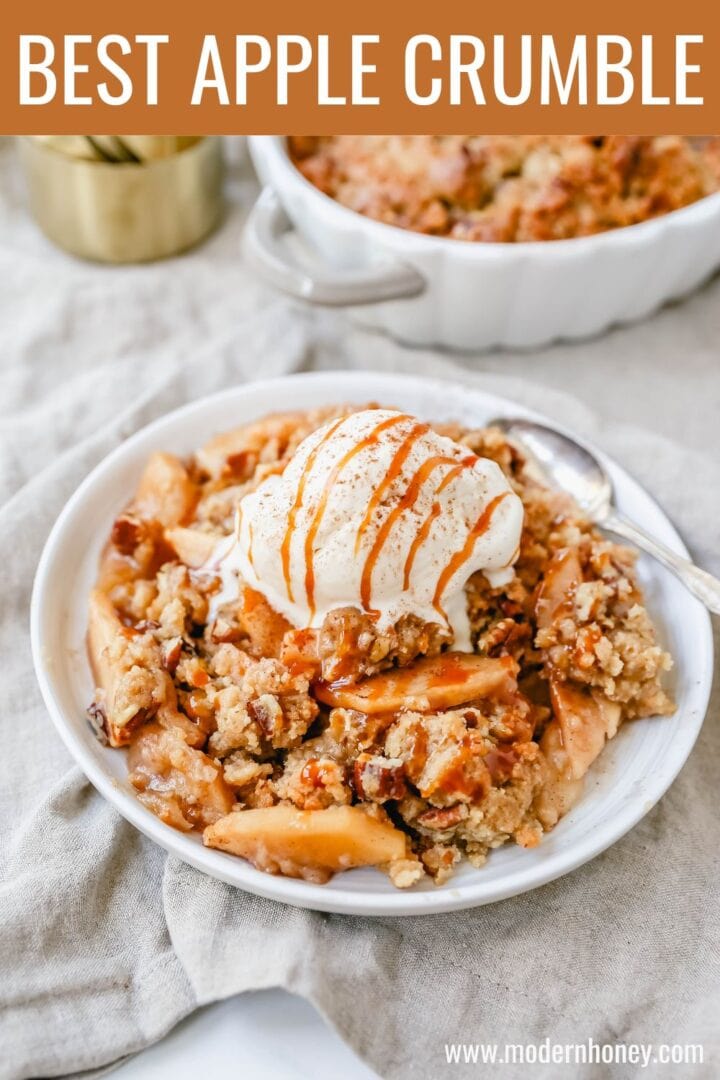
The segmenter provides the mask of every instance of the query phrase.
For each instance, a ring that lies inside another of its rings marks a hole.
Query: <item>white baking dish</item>
[[[313,303],[347,307],[357,322],[384,330],[405,343],[464,349],[537,346],[558,338],[579,338],[595,334],[611,325],[644,317],[662,304],[692,291],[720,265],[720,192],[687,207],[643,223],[588,237],[561,241],[526,243],[475,243],[422,235],[371,220],[350,210],[319,191],[302,176],[289,159],[283,136],[256,136],[249,139],[250,153],[265,189],[250,216],[245,233],[246,252],[267,279],[291,295]],[[300,254],[285,234],[294,228],[305,243]]]

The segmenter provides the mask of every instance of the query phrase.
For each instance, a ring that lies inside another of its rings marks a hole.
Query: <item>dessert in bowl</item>
[[[630,550],[604,539],[565,494],[549,488],[534,462],[496,429],[428,421],[394,408],[326,405],[259,418],[218,436],[183,459],[161,451],[149,456],[134,498],[113,524],[90,603],[89,645],[97,689],[89,711],[97,732],[114,747],[128,747],[129,778],[139,800],[165,823],[182,832],[201,831],[205,845],[250,860],[258,869],[320,883],[351,867],[378,866],[399,889],[447,882],[464,861],[481,868],[492,850],[510,842],[534,849],[581,797],[586,771],[625,721],[672,714],[674,706],[662,682],[671,663],[646,610]]]

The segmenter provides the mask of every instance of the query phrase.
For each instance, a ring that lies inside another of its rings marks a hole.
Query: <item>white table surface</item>
[[[119,1080],[191,1080],[213,1080],[217,1077],[253,1080],[359,1080],[375,1080],[376,1074],[363,1064],[328,1026],[313,1007],[306,1001],[279,989],[241,995],[197,1011],[174,1029],[164,1040],[123,1064],[111,1074]]]

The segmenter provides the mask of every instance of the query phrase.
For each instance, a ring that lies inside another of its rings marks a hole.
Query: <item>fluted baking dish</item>
[[[461,349],[538,346],[556,339],[576,339],[599,333],[614,324],[641,319],[666,302],[691,292],[720,265],[720,192],[649,221],[578,239],[519,243],[469,242],[420,234],[372,220],[341,205],[308,182],[290,161],[283,136],[256,136],[248,139],[253,162],[265,187],[247,222],[244,248],[261,273],[274,285],[300,300],[346,308],[357,323],[383,330],[405,343]]]

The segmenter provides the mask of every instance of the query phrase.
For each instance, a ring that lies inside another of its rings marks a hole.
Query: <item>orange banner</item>
[[[459,0],[447,6],[421,0],[408,6],[368,0],[357,6],[319,0],[302,4],[283,2],[249,6],[210,0],[196,7],[163,0],[126,0],[116,7],[83,0],[39,0],[29,9],[19,4],[5,10],[0,48],[1,129],[3,133],[57,134],[106,130],[120,133],[443,133],[571,133],[648,134],[675,131],[696,135],[718,131],[720,119],[720,5],[708,0],[687,0],[681,5],[659,5],[656,0],[608,0],[599,6],[567,0],[489,4]]]

